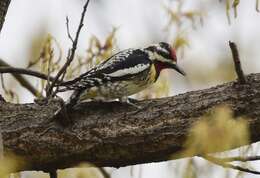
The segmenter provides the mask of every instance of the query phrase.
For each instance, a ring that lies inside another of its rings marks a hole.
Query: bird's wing
[[[83,89],[101,85],[109,81],[114,82],[112,81],[127,80],[129,79],[136,74],[149,69],[151,65],[151,61],[148,58],[147,54],[142,51],[138,49],[134,50],[135,49],[129,49],[124,51],[123,51],[116,54],[111,57],[105,61],[101,63],[87,72],[81,75],[72,81],[69,81],[67,86],[65,87],[70,90],[77,89]]]

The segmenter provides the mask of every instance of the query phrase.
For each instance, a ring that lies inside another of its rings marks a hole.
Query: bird
[[[185,76],[185,72],[177,64],[177,58],[175,49],[169,44],[165,42],[158,42],[160,43],[152,44],[143,48],[132,48],[121,51],[108,58],[88,71],[82,74],[78,77],[72,80],[64,82],[59,86],[58,92],[73,91],[73,92],[65,104],[68,109],[79,103],[89,100],[108,101],[118,99],[122,102],[125,102],[131,105],[137,106],[130,101],[129,96],[130,96],[143,90],[157,81],[162,70],[167,69],[172,69]]]

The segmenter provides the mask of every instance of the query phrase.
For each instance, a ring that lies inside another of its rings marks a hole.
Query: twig
[[[256,0],[256,11],[259,12],[260,12],[259,7],[259,0]]]
[[[50,178],[57,178],[58,176],[57,177],[57,172],[58,171],[54,170],[49,172]]]
[[[72,44],[74,41],[70,33],[69,23],[69,19],[67,15],[66,18],[66,26],[68,38],[71,40]]]
[[[60,77],[66,73],[67,68],[73,60],[74,58],[77,47],[78,41],[79,36],[82,28],[84,24],[83,24],[85,16],[89,2],[89,0],[87,0],[83,8],[83,10],[81,14],[81,18],[80,21],[76,34],[75,39],[73,41],[72,48],[68,51],[67,60],[65,64],[63,66],[59,71],[56,76],[49,89],[47,92],[47,97],[53,96],[52,95],[54,86],[55,86],[58,81]],[[57,88],[56,91],[58,90]]]
[[[42,79],[47,80],[48,80],[48,75],[35,71],[28,69],[23,68],[9,67],[1,67],[1,63],[0,66],[0,72],[1,74],[6,73],[10,73],[14,75],[28,75]],[[50,76],[49,79],[50,81],[54,81],[54,78]]]
[[[235,70],[237,74],[239,83],[244,84],[246,83],[246,79],[242,69],[240,60],[238,50],[236,44],[233,42],[229,41],[229,45],[231,49],[232,54],[235,67]]]
[[[105,178],[111,178],[110,174],[103,168],[101,167],[97,167],[97,168],[103,176]]]
[[[37,97],[41,96],[41,95],[35,87],[31,85],[31,83],[26,79],[18,73],[16,73],[14,69],[16,68],[13,68],[7,63],[1,59],[0,58],[0,73],[12,73],[13,76],[21,85],[22,86],[32,93],[33,95]],[[2,66],[7,66],[5,67],[1,67]],[[9,72],[6,71],[10,70],[9,71]]]
[[[248,169],[249,168],[244,168],[240,166],[238,166],[222,161],[223,160],[212,156],[206,155],[205,155],[201,156],[201,157],[210,162],[223,167],[226,168],[228,168],[240,171],[254,174],[259,174],[260,176],[260,172]]]
[[[224,162],[231,162],[238,161],[242,162],[255,161],[260,160],[260,156],[252,156],[242,157],[239,156],[235,157],[230,157],[220,158],[216,158]]]

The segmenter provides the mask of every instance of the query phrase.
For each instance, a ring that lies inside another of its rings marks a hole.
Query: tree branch
[[[16,74],[25,75],[33,76],[34,77],[45,80],[48,80],[48,76],[46,74],[42,73],[41,73],[37,71],[32,70],[23,68],[9,67],[1,67],[1,59],[0,61],[0,73],[8,73],[16,75]],[[50,76],[49,75],[49,80],[52,81],[54,81],[54,78]]]
[[[61,80],[62,81],[68,67],[70,65],[74,58],[77,47],[79,36],[82,28],[84,24],[84,20],[88,5],[90,0],[87,0],[83,8],[83,10],[81,14],[81,17],[79,25],[77,30],[76,35],[74,41],[72,38],[73,43],[72,44],[72,48],[68,51],[67,60],[66,62],[59,71],[55,77],[54,81],[52,83],[49,88],[47,92],[47,96],[51,96],[53,91],[54,86],[55,86],[60,78],[61,77],[62,77]],[[71,37],[70,33],[69,32],[69,22],[67,16],[66,18],[67,30],[69,38]],[[57,85],[57,89],[56,92],[58,90],[58,86]]]
[[[0,30],[1,32],[4,23],[6,14],[11,0],[1,0],[0,3]]]
[[[213,157],[213,156],[206,155],[201,157],[208,161],[214,164],[221,166],[225,168],[228,168],[240,171],[249,173],[254,174],[260,175],[260,172],[258,171],[251,170],[247,168],[242,168],[244,167],[234,165],[226,162],[224,161],[220,158]]]
[[[15,68],[11,67],[10,65],[1,59],[0,60],[0,73],[11,73],[13,76],[21,85],[22,86],[32,93],[33,95],[37,97],[41,96],[41,95],[38,91],[27,79],[20,75],[22,73],[30,75],[34,74],[34,75],[38,74],[38,78],[40,76],[38,72],[27,70],[29,69]]]
[[[103,177],[104,178],[111,178],[110,174],[103,168],[101,167],[96,168],[99,170]]]
[[[246,116],[250,129],[251,143],[260,141],[260,74],[252,74],[247,77],[247,84],[238,86],[237,82],[231,82],[207,89],[190,92],[172,97],[141,101],[137,104],[145,108],[145,109],[137,113],[135,108],[115,102],[105,103],[100,103],[90,102],[81,104],[68,113],[74,120],[74,124],[65,128],[60,125],[57,120],[51,120],[55,112],[60,106],[59,101],[50,100],[48,105],[26,104],[18,104],[4,103],[0,105],[0,126],[2,134],[5,155],[10,151],[23,158],[29,164],[20,168],[19,170],[43,170],[47,172],[49,170],[60,169],[74,166],[83,161],[89,162],[101,167],[117,167],[143,163],[162,161],[168,160],[172,154],[177,154],[175,159],[185,156],[195,156],[193,155],[178,155],[178,153],[184,149],[185,138],[189,135],[189,128],[197,121],[201,119],[200,117],[216,106],[224,104],[229,106],[234,112],[235,116]]]
[[[244,84],[246,83],[246,80],[242,69],[240,60],[239,55],[239,54],[236,44],[233,42],[229,41],[229,45],[231,49],[232,54],[235,67],[235,70],[237,74],[239,83]]]
[[[231,157],[217,158],[217,159],[222,161],[223,162],[231,162],[238,161],[243,162],[256,161],[260,160],[260,156],[242,156],[244,157],[240,156],[234,156],[236,157]]]

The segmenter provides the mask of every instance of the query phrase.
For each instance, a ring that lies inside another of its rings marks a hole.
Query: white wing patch
[[[143,71],[149,68],[150,66],[149,62],[148,64],[139,64],[133,67],[122,69],[112,73],[108,74],[107,75],[111,77],[121,77],[125,75],[129,75],[138,73]]]
[[[113,64],[114,63],[121,61],[123,60],[121,59],[126,59],[128,57],[133,53],[134,49],[128,49],[126,50],[125,50],[119,53],[112,57],[112,59],[111,59],[102,65],[98,66],[97,69],[98,70],[104,69],[105,68]]]

